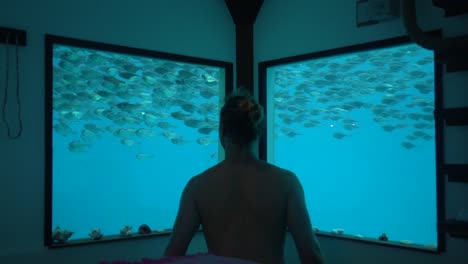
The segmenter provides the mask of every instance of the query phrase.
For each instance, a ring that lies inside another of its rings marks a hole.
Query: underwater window
[[[259,63],[259,99],[266,109],[267,130],[259,151],[267,161],[295,172],[303,184],[306,195],[306,201],[314,229],[320,234],[374,243],[381,243],[401,247],[437,251],[439,237],[437,230],[436,153],[434,112],[435,108],[435,70],[434,53],[411,42],[405,37],[392,39]]]
[[[170,231],[176,216],[181,193],[188,180],[219,161],[224,155],[218,141],[218,117],[224,95],[232,91],[232,63],[139,49],[73,39],[50,35],[46,35],[46,158],[46,220],[45,241],[47,245],[82,243],[116,238],[145,236]]]

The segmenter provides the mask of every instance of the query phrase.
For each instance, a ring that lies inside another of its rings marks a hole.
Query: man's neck
[[[253,145],[244,146],[232,145],[225,150],[225,159],[226,161],[239,162],[257,160],[258,158],[253,149]]]

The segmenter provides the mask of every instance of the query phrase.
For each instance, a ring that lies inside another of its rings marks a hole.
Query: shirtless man
[[[201,223],[209,252],[215,255],[244,259],[266,264],[284,263],[284,243],[287,228],[291,233],[302,263],[324,263],[319,244],[313,231],[306,205],[302,186],[294,173],[259,160],[252,149],[261,131],[263,120],[263,108],[247,94],[234,94],[227,98],[221,111],[220,126],[220,139],[226,155],[225,160],[194,177],[188,182],[182,194],[179,210],[165,255],[170,256],[185,255],[188,245]]]

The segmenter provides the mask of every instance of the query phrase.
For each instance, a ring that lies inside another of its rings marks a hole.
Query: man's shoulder
[[[210,176],[211,175],[213,175],[218,169],[219,164],[217,164],[207,169],[192,177],[188,182],[188,184],[194,185]]]
[[[264,174],[273,174],[279,176],[282,178],[287,180],[288,182],[295,179],[296,177],[295,173],[285,168],[269,163],[265,161],[259,160],[257,163],[257,167],[255,170]],[[227,168],[223,168],[220,163],[213,166],[192,177],[189,181],[189,184],[195,185],[199,182],[205,181],[209,179],[213,179],[213,176],[217,174],[223,173]]]
[[[280,174],[281,176],[289,178],[295,176],[295,175],[292,171],[282,167],[275,165],[274,164],[263,161],[263,166],[269,170],[270,170],[273,172]]]
[[[202,178],[206,177],[215,173],[219,170],[220,165],[219,163],[217,164],[212,166],[206,169],[193,177],[194,178]]]

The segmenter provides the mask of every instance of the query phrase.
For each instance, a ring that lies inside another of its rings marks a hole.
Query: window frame
[[[121,237],[117,235],[106,236],[100,240],[82,239],[76,239],[62,243],[54,243],[52,236],[53,228],[52,224],[53,210],[53,199],[52,195],[53,191],[53,155],[52,151],[53,137],[53,51],[54,45],[60,45],[97,50],[105,52],[112,52],[134,56],[138,56],[184,63],[197,64],[204,66],[210,66],[224,68],[224,79],[225,95],[232,93],[233,89],[233,63],[224,61],[203,58],[158,51],[106,43],[86,40],[67,37],[49,34],[45,34],[45,136],[45,198],[44,221],[44,245],[50,248],[56,248],[97,243],[109,242],[119,240],[138,239],[162,235],[169,236],[172,231],[157,232],[153,232],[149,234],[137,234],[127,237]]]
[[[409,36],[404,35],[396,37],[337,48],[276,59],[272,60],[264,61],[258,63],[258,88],[259,102],[264,108],[266,117],[268,116],[268,107],[267,72],[268,68],[293,63],[309,60],[351,53],[371,50],[401,45],[415,43]],[[434,51],[434,102],[435,156],[436,200],[437,223],[445,222],[445,176],[443,170],[444,155],[443,136],[444,122],[441,113],[443,106],[443,89],[442,84],[443,64],[438,61],[438,54]],[[391,241],[380,241],[377,239],[360,238],[348,236],[337,236],[329,232],[317,231],[317,235],[337,239],[348,240],[379,245],[420,251],[439,254],[446,251],[446,239],[445,234],[436,227],[437,233],[437,247],[435,250],[413,245],[408,245]],[[268,161],[268,153],[267,144],[269,135],[267,129],[265,129],[259,141],[259,158],[265,161]],[[435,36],[441,36],[440,30],[429,32]],[[268,127],[268,118],[265,119],[265,127]]]

